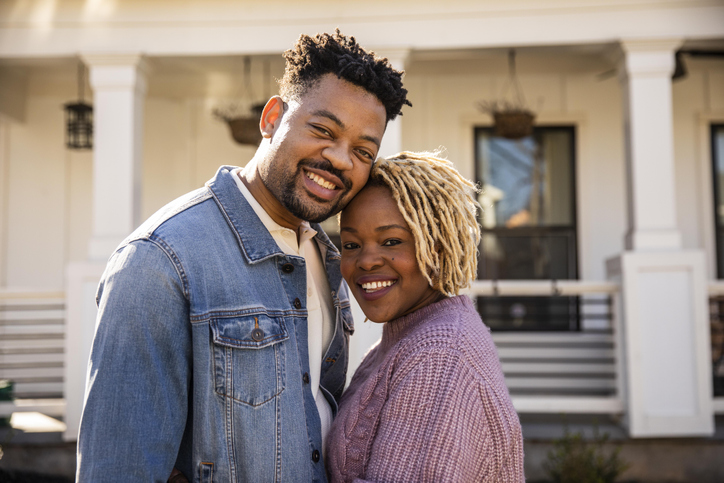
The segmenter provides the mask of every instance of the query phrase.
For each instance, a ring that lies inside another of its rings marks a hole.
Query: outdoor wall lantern
[[[267,101],[253,104],[253,94],[251,84],[251,61],[250,57],[244,57],[243,93],[237,100],[215,108],[212,112],[216,118],[227,123],[232,137],[237,144],[256,146],[260,144],[262,137],[259,126],[260,118]],[[264,78],[265,86],[268,86],[269,66],[267,61],[264,65]]]
[[[477,103],[478,109],[485,113],[492,115],[494,123],[493,128],[494,135],[505,138],[515,140],[530,136],[533,130],[535,114],[527,108],[524,96],[516,74],[515,50],[511,49],[508,54],[509,75],[502,92],[500,99],[492,101],[481,101]]]
[[[91,105],[85,103],[83,98],[85,79],[85,71],[83,63],[79,61],[78,74],[78,84],[79,98],[78,102],[68,103],[64,105],[66,124],[66,147],[70,149],[92,149],[93,145],[93,109]]]

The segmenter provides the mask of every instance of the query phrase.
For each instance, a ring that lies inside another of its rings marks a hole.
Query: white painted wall
[[[57,65],[30,69],[24,123],[9,120],[4,160],[8,175],[7,190],[6,244],[0,245],[5,275],[2,285],[11,287],[62,288],[65,262],[85,260],[90,229],[92,154],[65,149],[62,104],[76,98],[74,63],[67,61],[68,67],[59,71]],[[603,56],[567,50],[551,51],[522,50],[518,55],[518,68],[526,98],[539,112],[540,123],[575,125],[578,145],[577,162],[580,278],[604,280],[604,260],[622,251],[625,226],[624,152],[620,85],[614,76],[601,79],[597,76],[613,67]],[[234,144],[225,125],[212,117],[211,111],[221,100],[240,94],[231,71],[239,75],[238,58],[217,64],[199,61],[201,68],[192,69],[193,61],[181,70],[169,67],[169,59],[151,61],[152,68],[144,117],[144,150],[141,218],[145,218],[176,196],[202,185],[223,164],[245,165],[254,149]],[[447,148],[447,154],[467,177],[473,177],[473,127],[491,122],[474,107],[478,100],[494,98],[501,91],[507,68],[505,50],[472,53],[416,54],[408,60],[405,80],[414,108],[405,108],[401,121],[403,148],[414,150]],[[713,248],[711,205],[710,151],[705,139],[709,133],[699,117],[724,114],[724,67],[713,61],[690,61],[688,78],[673,84],[677,213],[686,248]],[[272,68],[272,77],[279,77],[283,65],[279,60]],[[204,68],[210,73],[204,82]]]
[[[58,147],[64,144],[62,98],[39,97],[27,99],[26,123],[11,123],[7,148],[9,165],[8,174],[9,179],[7,207],[6,281],[6,286],[45,289],[62,288],[66,260],[67,232],[66,166],[69,157],[64,149]]]

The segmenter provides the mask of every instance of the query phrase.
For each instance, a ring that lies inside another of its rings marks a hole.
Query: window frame
[[[512,229],[502,227],[486,228],[481,224],[481,230],[483,234],[489,233],[494,235],[508,233],[516,230],[515,235],[522,235],[526,233],[535,236],[553,236],[560,234],[571,237],[572,253],[568,253],[568,261],[571,267],[568,280],[579,280],[580,257],[578,226],[577,159],[576,143],[577,139],[577,126],[573,124],[534,126],[533,137],[538,137],[547,131],[565,131],[569,133],[570,175],[570,197],[572,206],[570,206],[571,221],[570,225],[559,224],[543,226],[529,226]],[[553,295],[549,297],[538,297],[542,299],[567,299],[571,305],[572,315],[576,320],[570,323],[568,328],[543,326],[532,328],[495,327],[494,331],[517,332],[569,332],[582,330],[582,321],[583,317],[580,297],[564,297]],[[484,182],[481,171],[482,165],[479,139],[480,133],[487,133],[492,135],[493,130],[492,126],[474,126],[473,138],[474,168],[475,181],[480,187]],[[478,280],[506,280],[497,278],[482,278],[485,270],[482,251],[479,251]]]

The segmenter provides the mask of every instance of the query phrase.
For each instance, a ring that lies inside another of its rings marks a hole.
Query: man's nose
[[[334,144],[325,148],[322,152],[322,156],[326,159],[337,169],[344,171],[351,170],[354,164],[349,147],[345,143],[335,142]]]

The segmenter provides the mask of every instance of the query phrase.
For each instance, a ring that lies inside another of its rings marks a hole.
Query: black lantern
[[[78,79],[79,85],[79,101],[65,104],[64,108],[66,116],[66,146],[70,149],[92,149],[93,145],[93,109],[91,105],[85,103],[83,99],[83,89],[85,82],[84,69],[82,61],[79,65]]]

